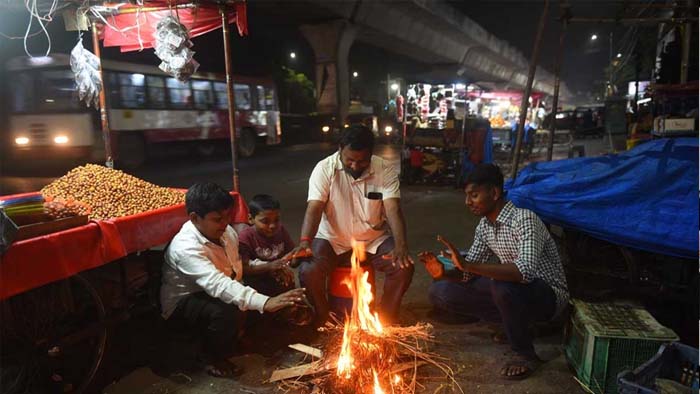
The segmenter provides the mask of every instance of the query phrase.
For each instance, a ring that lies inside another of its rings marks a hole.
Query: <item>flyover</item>
[[[320,112],[339,112],[342,118],[349,104],[349,83],[348,54],[354,42],[362,42],[405,56],[427,65],[430,71],[426,74],[434,79],[451,80],[460,79],[472,82],[483,82],[512,89],[523,89],[527,81],[528,60],[519,50],[490,32],[443,0],[412,0],[390,1],[354,0],[305,0],[291,2],[283,1],[261,2],[267,13],[280,13],[301,23],[301,30],[313,49],[315,53],[317,98]],[[532,89],[551,95],[554,90],[554,76],[542,68],[538,68]],[[569,92],[563,83],[560,93],[566,98]]]

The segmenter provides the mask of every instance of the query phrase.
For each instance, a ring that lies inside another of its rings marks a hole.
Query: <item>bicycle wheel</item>
[[[93,379],[103,358],[107,336],[105,321],[106,312],[100,296],[90,282],[79,274],[68,279],[41,287],[3,301],[0,307],[0,317],[3,323],[0,335],[1,354],[0,361],[3,367],[0,373],[0,393],[26,393],[47,392],[80,393],[86,391]]]

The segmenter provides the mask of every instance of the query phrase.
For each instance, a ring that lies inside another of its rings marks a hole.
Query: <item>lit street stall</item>
[[[188,219],[184,206],[184,191],[160,187],[113,169],[109,116],[100,63],[99,41],[103,39],[106,46],[119,45],[125,51],[158,46],[158,37],[167,39],[178,47],[178,55],[155,48],[163,62],[160,69],[185,81],[197,68],[185,36],[202,34],[223,26],[227,65],[227,88],[235,206],[231,220],[234,225],[247,222],[248,214],[246,205],[239,193],[233,86],[228,24],[235,22],[241,35],[247,33],[244,2],[219,2],[147,1],[142,5],[95,5],[75,10],[76,20],[89,17],[93,33],[94,55],[85,50],[80,41],[71,60],[81,98],[98,103],[105,146],[106,167],[90,164],[76,168],[38,192],[0,197],[0,279],[0,309],[4,326],[0,338],[3,370],[1,392],[16,392],[31,389],[41,392],[54,388],[62,392],[82,392],[87,391],[103,359],[109,326],[130,316],[127,299],[132,296],[129,286],[133,271],[148,270],[148,262],[159,264],[159,253],[153,254],[148,250],[166,244]],[[163,35],[153,34],[163,28],[162,20],[167,19],[185,35],[179,43],[172,29]],[[115,299],[110,296],[110,282],[117,290]]]

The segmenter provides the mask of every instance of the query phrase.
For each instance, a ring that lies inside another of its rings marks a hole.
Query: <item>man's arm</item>
[[[309,200],[307,206],[301,232],[301,240],[299,245],[296,250],[308,249],[310,246],[310,241],[316,234],[324,211],[326,206],[326,202],[317,200]]]
[[[198,250],[188,248],[177,253],[173,256],[176,268],[181,273],[190,277],[209,295],[222,300],[227,303],[232,303],[236,305],[242,310],[254,309],[262,313],[269,297],[261,294],[252,288],[244,285],[233,279],[227,276],[216,268],[212,262]]]
[[[466,272],[500,281],[515,282],[523,282],[523,277],[518,267],[514,264],[474,264],[467,263],[464,267]]]
[[[395,244],[392,256],[393,263],[394,265],[398,264],[402,269],[408,267],[414,262],[409,255],[406,237],[406,226],[400,204],[400,198],[390,198],[383,201],[388,223],[391,229]]]

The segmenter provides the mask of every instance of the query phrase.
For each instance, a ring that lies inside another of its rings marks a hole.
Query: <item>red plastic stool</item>
[[[328,296],[330,308],[339,318],[344,318],[345,314],[349,314],[353,304],[352,295],[348,286],[342,282],[346,279],[350,279],[351,267],[338,267],[329,275],[328,282]],[[372,292],[376,299],[375,277],[374,268],[370,266],[362,267],[363,272],[369,272],[368,281],[372,288]]]

